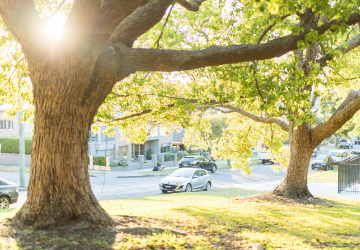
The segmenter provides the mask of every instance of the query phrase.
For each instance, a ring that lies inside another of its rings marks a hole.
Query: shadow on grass
[[[248,237],[253,239],[256,234],[261,243],[266,244],[270,243],[265,239],[269,232],[283,235],[284,239],[288,238],[288,240],[295,238],[301,242],[318,246],[322,244],[332,244],[339,247],[359,246],[360,231],[356,229],[360,226],[359,215],[360,210],[359,206],[354,206],[334,201],[332,207],[325,203],[314,207],[311,205],[300,205],[294,206],[287,204],[280,204],[269,202],[259,203],[248,207],[249,211],[239,210],[233,210],[230,214],[227,210],[211,207],[190,206],[173,209],[176,211],[195,218],[200,222],[201,226],[210,231],[220,231],[226,234],[242,231],[242,235],[246,238],[249,233],[253,235]],[[238,206],[246,210],[246,201]]]

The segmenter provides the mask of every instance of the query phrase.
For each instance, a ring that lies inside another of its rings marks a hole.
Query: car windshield
[[[177,177],[181,177],[190,178],[194,172],[194,170],[192,169],[179,169],[175,171],[169,176]]]
[[[182,159],[181,158],[180,162],[189,162],[187,163],[195,161],[195,157],[186,157]]]
[[[317,160],[322,161],[325,161],[323,160],[327,157],[324,155],[323,156],[319,156],[315,159]]]
[[[0,185],[10,185],[8,182],[3,179],[0,178]]]
[[[360,151],[352,151],[351,154],[360,155]]]
[[[330,155],[334,157],[341,157],[341,153],[339,152],[330,152]]]

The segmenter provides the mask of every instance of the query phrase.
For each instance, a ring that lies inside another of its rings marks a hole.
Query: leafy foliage
[[[174,156],[176,155],[172,152],[165,152],[164,155],[164,161],[166,162],[170,161],[174,161]]]
[[[19,138],[17,137],[0,137],[1,151],[3,153],[8,153],[19,154]],[[25,138],[25,154],[31,154],[32,144],[32,139],[29,138]]]
[[[146,156],[147,160],[151,160],[153,154],[153,150],[151,148],[147,150]]]
[[[137,48],[185,49],[197,50],[219,45],[242,44],[255,44],[271,24],[276,23],[263,37],[262,42],[290,34],[297,35],[306,29],[310,31],[298,45],[302,50],[281,57],[267,60],[210,67],[176,73],[158,72],[137,72],[114,87],[113,92],[105,101],[96,117],[112,127],[120,127],[133,142],[139,143],[144,141],[149,131],[160,127],[165,128],[169,134],[178,128],[186,128],[185,144],[211,150],[212,155],[218,158],[230,159],[234,161],[233,167],[242,169],[244,173],[251,173],[248,165],[251,154],[250,148],[258,145],[259,139],[271,149],[270,157],[282,167],[275,166],[275,170],[286,167],[289,157],[289,147],[283,147],[281,143],[289,137],[277,125],[259,124],[238,114],[230,114],[222,118],[206,115],[207,110],[229,111],[221,106],[228,104],[260,117],[275,117],[283,120],[296,127],[305,122],[316,126],[317,120],[315,113],[311,109],[311,98],[320,96],[325,97],[337,91],[344,92],[356,84],[357,80],[345,81],[340,77],[351,78],[359,72],[359,68],[352,58],[358,58],[358,52],[351,56],[344,55],[349,27],[343,24],[332,27],[332,30],[320,35],[311,28],[321,25],[329,20],[347,17],[354,11],[359,11],[355,2],[304,1],[263,1],[247,0],[240,3],[236,1],[205,1],[198,12],[188,12],[175,5],[166,24],[165,19],[136,41]],[[324,67],[319,67],[317,60],[321,59],[320,42],[323,49],[334,58]],[[310,23],[304,23],[298,13],[310,13],[309,9],[322,18],[314,20]],[[313,59],[309,61],[308,70],[299,67],[301,59],[298,52],[302,52],[304,59],[315,53]],[[357,29],[352,32],[351,36],[359,34]],[[151,113],[141,114],[145,110],[151,110]],[[340,43],[344,45],[340,49],[336,49]],[[280,18],[286,14],[290,15],[285,19]],[[126,116],[140,114],[127,119]],[[161,33],[161,39],[157,42]]]
[[[94,165],[105,166],[106,166],[106,156],[102,155],[97,155],[93,157]]]

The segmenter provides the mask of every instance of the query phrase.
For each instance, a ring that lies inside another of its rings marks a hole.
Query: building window
[[[0,129],[4,130],[8,130],[13,129],[13,121],[0,120]]]
[[[108,149],[106,150],[96,150],[96,155],[100,155],[113,156],[114,154],[114,149]]]
[[[161,144],[160,148],[160,152],[163,153],[170,151],[171,143],[163,143],[165,144]]]

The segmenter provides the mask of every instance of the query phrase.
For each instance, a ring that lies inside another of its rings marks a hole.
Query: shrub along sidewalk
[[[219,189],[209,192],[200,192],[171,194],[130,199],[100,202],[104,209],[118,222],[117,226],[101,229],[77,229],[58,227],[57,231],[47,230],[34,230],[29,228],[17,229],[16,234],[3,223],[0,224],[0,248],[12,247],[12,249],[26,248],[31,250],[36,248],[43,249],[100,249],[104,248],[119,249],[225,249],[250,248],[257,242],[267,249],[273,249],[280,248],[284,249],[355,248],[360,246],[360,204],[359,200],[322,197],[327,199],[301,200],[293,200],[266,194],[261,194],[251,197],[242,197],[256,194],[260,191],[241,189]],[[0,213],[0,221],[13,216],[17,210],[6,210]]]

